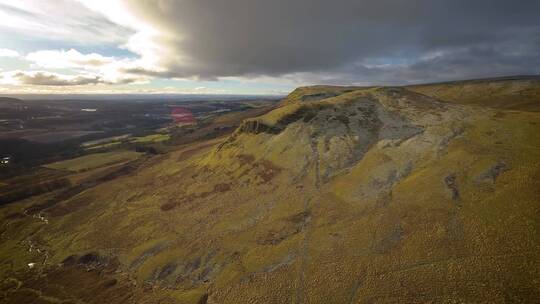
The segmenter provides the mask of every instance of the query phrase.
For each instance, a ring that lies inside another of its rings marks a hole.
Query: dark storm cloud
[[[130,8],[140,17],[164,33],[157,43],[166,50],[161,61],[167,70],[159,72],[138,69],[130,72],[166,77],[199,77],[209,79],[230,76],[254,77],[263,75],[276,76],[299,74],[309,80],[322,77],[330,80],[333,76],[336,82],[357,82],[366,81],[401,82],[491,76],[498,74],[539,73],[540,33],[540,1],[477,0],[473,1],[457,0],[374,0],[370,1],[350,0],[333,1],[325,0],[231,0],[225,1],[203,0],[132,1]]]

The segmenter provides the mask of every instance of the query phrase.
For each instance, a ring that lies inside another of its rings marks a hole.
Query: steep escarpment
[[[117,303],[330,303],[533,302],[540,297],[539,189],[540,161],[539,114],[449,103],[405,88],[314,87],[297,89],[280,107],[264,115],[246,120],[229,138],[195,144],[157,158],[134,172],[95,186],[59,202],[63,212],[43,208],[36,218],[24,215],[22,210],[46,200],[47,196],[31,198],[1,210],[6,223],[0,230],[3,240],[0,252],[0,271],[7,278],[1,286],[7,300],[36,297],[64,301],[99,302],[103,295],[115,294]],[[98,294],[95,300],[69,283],[80,277]],[[42,275],[54,275],[53,284],[70,288],[47,288]],[[27,263],[36,263],[30,271]]]
[[[282,165],[299,176],[308,172],[316,165],[319,169],[320,177],[324,180],[351,168],[361,160],[365,153],[378,144],[397,145],[407,141],[430,141],[435,145],[435,138],[451,137],[460,127],[453,122],[458,117],[464,122],[467,115],[463,109],[442,103],[434,99],[399,88],[365,88],[342,94],[338,96],[310,102],[291,102],[263,116],[246,120],[228,140],[220,146],[217,152],[209,157],[210,162],[217,159],[217,163],[226,162],[225,158],[239,154],[251,153],[256,159],[264,159]]]

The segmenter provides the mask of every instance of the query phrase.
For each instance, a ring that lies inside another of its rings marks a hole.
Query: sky
[[[395,85],[502,76],[540,74],[540,1],[534,0],[307,0],[0,0],[0,94],[105,93],[258,94],[282,95],[299,86],[317,84],[362,85]]]

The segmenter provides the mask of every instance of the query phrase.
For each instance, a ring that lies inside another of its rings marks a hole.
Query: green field
[[[170,139],[170,135],[166,134],[151,134],[153,135],[149,135],[141,137],[136,137],[130,142],[137,143],[144,143],[161,142],[166,141]]]
[[[60,170],[64,170],[74,172],[79,172],[88,170],[112,164],[123,162],[131,161],[136,159],[141,156],[141,153],[136,152],[132,151],[118,151],[114,152],[98,153],[67,160],[52,163],[44,166],[46,168]]]

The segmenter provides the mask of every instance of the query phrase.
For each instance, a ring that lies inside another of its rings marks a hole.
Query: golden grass
[[[463,104],[487,106],[497,108],[527,111],[540,111],[540,80],[536,79],[523,80],[499,81],[487,81],[465,82],[448,83],[411,86],[407,88],[413,91],[420,93],[448,102]]]
[[[239,134],[231,144],[218,151],[218,139],[156,157],[134,175],[116,179],[81,193],[72,202],[91,202],[77,211],[58,218],[51,218],[47,226],[31,218],[23,218],[2,230],[14,240],[0,245],[0,256],[22,267],[27,256],[13,257],[21,251],[13,246],[31,235],[49,245],[52,263],[59,262],[69,254],[96,251],[118,257],[125,273],[134,276],[133,290],[147,289],[145,300],[196,304],[208,292],[213,303],[287,303],[504,302],[532,302],[540,296],[538,286],[539,216],[540,139],[537,135],[540,118],[538,113],[489,110],[477,107],[458,108],[468,114],[442,119],[456,109],[445,110],[421,133],[405,141],[373,144],[361,159],[326,182],[315,183],[317,175],[325,166],[303,156],[313,153],[308,121],[294,132],[278,134]],[[303,105],[291,103],[258,118],[272,125],[303,107],[335,107],[338,111],[347,103],[362,102],[366,94],[359,90]],[[444,179],[454,175],[460,197],[453,198]],[[482,177],[501,162],[506,166],[491,179]],[[154,278],[170,264],[176,265],[173,272],[158,281]],[[463,127],[463,132],[440,143],[455,127]],[[159,206],[174,201],[174,208],[163,211]],[[316,88],[308,94],[320,93],[329,88]],[[16,206],[8,206],[1,214],[14,211]],[[323,142],[315,146],[322,151]]]

